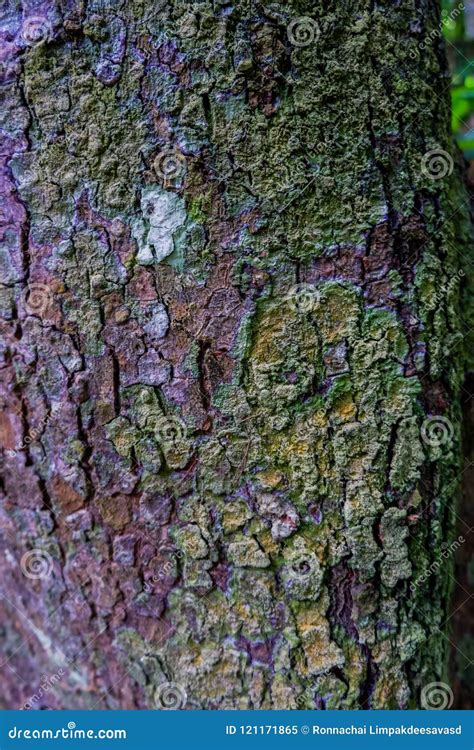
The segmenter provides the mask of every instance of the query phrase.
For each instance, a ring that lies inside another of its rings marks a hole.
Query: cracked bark
[[[1,165],[6,210],[2,227],[2,553],[3,707],[150,708],[160,704],[164,682],[180,685],[180,703],[189,708],[418,708],[423,687],[446,677],[447,629],[452,560],[425,576],[455,532],[460,465],[460,390],[465,370],[471,227],[460,163],[450,141],[448,79],[441,38],[438,2],[416,2],[238,3],[235,7],[221,2],[96,3],[68,0],[33,11],[14,2],[7,8],[2,89],[7,107]],[[291,20],[312,16],[310,44],[298,46],[287,32]],[[443,150],[449,168],[444,178],[426,172],[426,152]],[[25,567],[25,554],[34,550],[46,566],[46,578]],[[433,423],[444,425],[441,444],[430,438]],[[60,668],[64,673],[51,690],[41,685]]]

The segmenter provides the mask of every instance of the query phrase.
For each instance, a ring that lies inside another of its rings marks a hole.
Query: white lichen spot
[[[134,221],[132,227],[132,234],[138,245],[138,254],[137,259],[140,264],[147,265],[160,261],[172,254],[174,247],[174,241],[173,237],[176,230],[184,224],[186,217],[184,202],[180,197],[157,186],[143,188],[140,205],[142,217]]]
[[[167,334],[169,327],[169,317],[165,307],[162,303],[151,302],[144,309],[141,305],[138,310],[137,317],[143,329],[152,340],[160,340]]]

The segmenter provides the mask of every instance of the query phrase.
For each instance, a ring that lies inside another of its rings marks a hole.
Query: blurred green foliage
[[[452,97],[452,126],[459,145],[468,159],[474,159],[474,41],[471,30],[474,26],[474,7],[469,8],[470,3],[457,0],[442,0],[442,25],[453,77],[451,93]]]

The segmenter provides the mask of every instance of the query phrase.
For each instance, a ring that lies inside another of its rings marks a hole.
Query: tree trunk
[[[466,262],[471,230],[459,159],[452,149],[449,125],[449,80],[442,43],[439,3],[433,0],[228,3],[224,0],[93,2],[71,0],[23,10],[12,0],[5,17],[7,61],[2,68],[7,105],[2,165],[6,202],[1,260],[3,328],[2,401],[3,707],[49,708],[405,708],[452,702],[446,669],[453,551],[460,466],[460,386],[464,374]]]

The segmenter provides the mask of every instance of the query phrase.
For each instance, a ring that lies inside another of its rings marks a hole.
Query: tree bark
[[[448,624],[456,511],[460,472],[460,390],[469,317],[463,298],[469,276],[470,221],[458,158],[449,131],[449,80],[442,42],[440,9],[434,0],[235,3],[216,0],[99,3],[64,0],[38,8],[11,3],[6,9],[4,83],[7,107],[1,168],[6,201],[2,255],[2,541],[3,705],[7,708],[382,708],[426,707],[434,681],[447,683]]]

